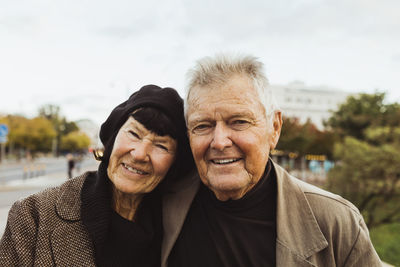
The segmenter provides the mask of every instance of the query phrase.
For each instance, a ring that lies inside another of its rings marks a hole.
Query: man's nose
[[[152,144],[149,142],[145,141],[141,141],[136,143],[130,152],[134,159],[138,161],[148,161],[151,148],[152,148]]]
[[[211,148],[221,151],[222,151],[227,147],[231,146],[232,142],[230,138],[230,129],[223,123],[217,123],[214,130],[213,139],[211,143]]]

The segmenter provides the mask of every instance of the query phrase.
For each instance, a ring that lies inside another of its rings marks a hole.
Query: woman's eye
[[[130,136],[135,138],[138,139],[139,139],[139,135],[135,132],[131,130],[128,131],[128,132]]]
[[[167,147],[163,145],[159,144],[156,144],[156,147],[161,149],[167,152],[169,151]]]

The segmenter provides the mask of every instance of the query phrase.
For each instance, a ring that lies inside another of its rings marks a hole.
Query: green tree
[[[73,152],[87,150],[90,145],[91,140],[90,139],[87,135],[83,133],[78,131],[74,131],[69,133],[61,138],[61,142],[60,149],[63,151]]]
[[[363,215],[367,224],[370,228],[389,223],[400,221],[400,144],[384,144],[376,146],[372,145],[365,141],[355,139],[354,137],[346,137],[343,143],[336,144],[335,149],[335,156],[338,160],[336,166],[328,173],[328,189],[341,195],[355,204]]]
[[[398,221],[400,220],[400,118],[400,105],[396,103],[392,104],[385,104],[383,92],[370,95],[364,93],[356,97],[350,97],[328,121],[327,125],[340,134],[340,140],[335,144],[334,155],[337,164],[328,175],[328,189],[343,196],[353,202],[363,214],[368,226],[373,227]]]
[[[365,138],[365,130],[370,127],[387,126],[393,126],[400,125],[400,105],[396,103],[392,104],[385,104],[385,93],[376,93],[374,94],[362,94],[355,96],[350,96],[345,103],[339,106],[338,110],[333,112],[331,117],[325,122],[325,127],[332,129],[343,138],[346,136],[352,136],[363,141]]]

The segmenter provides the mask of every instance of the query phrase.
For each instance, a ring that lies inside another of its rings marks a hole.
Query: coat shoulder
[[[299,186],[302,190],[317,221],[321,231],[330,245],[326,248],[331,255],[336,255],[336,260],[339,265],[376,266],[380,266],[380,260],[373,246],[369,236],[369,232],[362,215],[356,206],[349,201],[338,195],[327,191],[294,178]]]
[[[326,207],[336,207],[340,208],[344,210],[348,210],[350,213],[354,213],[355,216],[361,216],[361,215],[357,207],[349,201],[338,195],[315,186],[294,178],[299,186],[302,190],[309,201],[313,206],[318,204],[322,204]]]
[[[295,178],[292,178],[297,180],[296,182],[303,192],[321,231],[330,245],[330,249],[334,249],[334,254],[338,255],[342,251],[350,251],[356,242],[361,232],[365,232],[368,236],[368,231],[366,227],[362,216],[357,208],[349,201],[338,195],[306,183]]]
[[[69,180],[58,186],[44,189],[43,191],[36,193],[15,202],[10,210],[21,209],[28,209],[32,211],[40,211],[42,215],[46,214],[46,211],[50,212],[54,212],[54,207],[55,203],[58,204],[63,200],[68,199],[74,199],[79,196],[84,181],[89,174],[89,172],[75,178]]]

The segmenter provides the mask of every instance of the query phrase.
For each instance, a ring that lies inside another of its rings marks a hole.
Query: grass
[[[370,229],[370,234],[372,242],[376,250],[382,261],[386,262],[395,266],[400,266],[400,223],[395,223],[391,224],[385,225]]]

